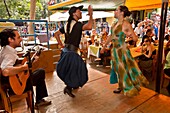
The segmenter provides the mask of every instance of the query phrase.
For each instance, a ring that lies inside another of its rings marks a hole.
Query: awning
[[[69,16],[68,11],[66,12],[57,12],[53,14],[49,17],[49,21],[67,21]],[[102,18],[110,17],[114,17],[114,13],[112,12],[98,11],[94,11],[93,14],[93,19]],[[79,21],[85,21],[89,20],[89,16],[87,16],[88,12],[86,11],[82,11],[82,19]]]
[[[60,3],[55,4],[51,6],[48,6],[48,10],[67,10],[71,7],[74,6],[78,6],[82,5],[84,6],[83,10],[86,11],[87,11],[89,5],[92,5],[93,9],[93,11],[114,11],[119,5],[123,5],[125,2],[125,0],[66,0],[68,1],[64,1]]]
[[[10,22],[0,22],[0,33],[3,29],[8,28],[12,28],[16,25],[14,23]]]
[[[161,8],[162,2],[162,0],[126,0],[125,4],[129,9],[129,10],[133,11],[131,10],[143,10],[148,9]],[[169,4],[170,2],[170,0],[169,0]]]
[[[51,15],[50,14],[49,21],[67,21],[69,16],[68,12],[57,12],[55,13]]]
[[[62,7],[73,4],[81,2],[83,2],[83,0],[69,0],[61,2],[60,3],[49,6],[48,5],[48,10],[52,10]]]

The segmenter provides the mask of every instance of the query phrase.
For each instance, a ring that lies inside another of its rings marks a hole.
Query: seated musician
[[[2,79],[1,83],[5,85],[10,83],[9,82],[9,77],[16,76],[16,73],[19,77],[19,73],[24,71],[27,70],[28,70],[28,64],[26,63],[22,65],[15,65],[18,59],[19,58],[15,49],[17,47],[21,47],[21,43],[22,39],[16,29],[4,29],[4,30],[0,32],[0,42],[2,49],[1,47],[0,56],[0,67],[2,70],[2,74],[1,79]],[[43,69],[38,69],[32,73],[31,78],[29,75],[28,81],[27,79],[25,91],[31,90],[32,89],[32,85],[35,86],[36,86],[36,99],[35,108],[44,105],[50,105],[52,101],[48,101],[43,98],[48,96],[48,95],[46,87],[45,78],[45,70]],[[8,86],[9,92],[12,93],[10,92],[14,93],[13,90],[9,84]],[[30,83],[30,78],[32,81],[32,83]]]
[[[152,69],[152,65],[153,55],[156,55],[156,50],[153,44],[151,44],[151,41],[149,37],[146,37],[144,40],[144,42],[142,46],[142,53],[143,53],[139,58],[139,62],[138,63],[139,67],[142,71],[144,75],[148,75],[151,76]]]

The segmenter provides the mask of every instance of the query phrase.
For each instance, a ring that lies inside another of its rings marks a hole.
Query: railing
[[[33,22],[34,34],[21,34],[22,37],[27,36],[34,36],[34,41],[36,46],[37,42],[36,44],[36,37],[37,35],[35,31],[35,22],[40,22],[41,23],[45,22],[46,26],[46,30],[47,38],[48,39],[47,42],[48,50],[50,48],[49,41],[50,38],[48,34],[49,34],[48,27],[48,21],[46,20],[21,20],[7,19],[0,19],[0,22],[14,22],[12,23],[21,22]]]

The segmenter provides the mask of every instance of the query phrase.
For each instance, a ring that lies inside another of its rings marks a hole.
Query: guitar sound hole
[[[28,70],[24,70],[24,74],[27,74]]]

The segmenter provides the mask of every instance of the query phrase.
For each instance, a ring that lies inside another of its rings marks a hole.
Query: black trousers
[[[41,99],[48,96],[46,85],[45,80],[45,70],[40,68],[40,69],[35,70],[32,74],[27,81],[27,85],[25,91],[30,90],[32,86],[32,85],[36,87],[36,95],[35,93],[36,97],[36,102],[40,101]],[[31,81],[32,78],[32,83]]]

